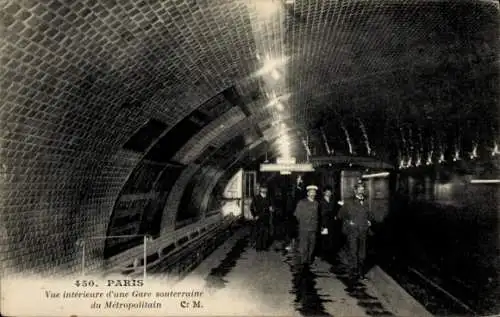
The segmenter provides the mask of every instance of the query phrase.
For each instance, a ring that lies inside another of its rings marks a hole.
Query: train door
[[[242,208],[242,214],[245,219],[251,219],[252,217],[250,211],[250,206],[252,199],[256,193],[257,189],[257,185],[256,178],[257,180],[257,175],[256,171],[243,171],[242,202],[241,206]]]
[[[367,182],[368,195],[370,210],[375,219],[373,219],[377,222],[382,222],[388,214],[390,206],[390,202],[389,191],[390,193],[389,178],[386,176],[374,176],[368,178],[366,184]]]
[[[358,180],[362,175],[360,171],[347,171],[345,170],[341,172],[341,182],[340,186],[341,200],[346,200],[353,199],[354,195],[354,187],[356,184]]]

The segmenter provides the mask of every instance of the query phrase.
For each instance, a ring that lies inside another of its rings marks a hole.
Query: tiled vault
[[[215,118],[186,141],[193,149],[181,147],[169,160],[188,165],[173,186],[163,211],[161,234],[174,230],[177,209],[184,190],[210,144],[216,156],[216,148],[237,144],[239,152],[261,135],[259,119],[275,122],[288,117],[288,124],[303,127],[313,134],[321,127],[337,150],[348,152],[344,130],[349,130],[357,154],[364,154],[365,141],[359,129],[362,122],[375,152],[390,152],[388,157],[416,155],[400,139],[419,141],[418,136],[443,140],[450,137],[440,132],[440,126],[470,127],[463,130],[463,152],[468,151],[472,140],[489,148],[498,129],[494,113],[498,104],[498,1],[433,1],[413,0],[395,1],[313,0],[188,0],[165,1],[153,0],[9,0],[0,2],[0,187],[1,261],[5,270],[30,270],[38,272],[74,271],[79,263],[76,241],[83,236],[105,236],[115,203],[129,177],[147,152],[136,152],[122,148],[133,134],[151,118],[162,122],[167,133],[213,97],[222,93],[231,112],[238,113],[238,121],[226,113],[228,122]],[[90,245],[92,253],[98,260],[104,246],[101,240]],[[265,71],[267,58],[281,61],[274,69]],[[274,97],[281,99],[283,109],[276,108],[271,102]],[[212,159],[202,163],[217,171]],[[242,135],[245,145],[233,138]],[[205,206],[207,197],[197,197]],[[205,179],[210,189],[216,185]],[[426,143],[423,151],[432,147]]]

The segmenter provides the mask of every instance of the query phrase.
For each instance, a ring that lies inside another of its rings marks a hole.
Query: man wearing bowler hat
[[[269,246],[270,234],[270,226],[271,214],[274,210],[270,199],[268,195],[268,187],[264,184],[262,184],[259,189],[259,195],[253,198],[250,208],[251,213],[255,220],[254,235],[255,243],[255,247],[257,251],[267,250]]]
[[[298,224],[298,237],[299,241],[298,246],[298,264],[303,265],[310,265],[313,261],[313,253],[315,249],[317,233],[319,226],[319,204],[315,199],[318,188],[316,185],[310,185],[306,187],[307,197],[299,201],[296,207],[295,214]]]
[[[342,221],[342,231],[345,235],[347,239],[346,248],[347,246],[347,252],[349,272],[350,278],[354,280],[360,279],[364,279],[364,263],[366,256],[366,243],[367,237],[371,223],[370,219],[372,218],[368,208],[368,204],[365,200],[365,186],[362,180],[358,180],[358,182],[354,188],[354,198],[346,200],[344,207],[339,213],[339,217]]]

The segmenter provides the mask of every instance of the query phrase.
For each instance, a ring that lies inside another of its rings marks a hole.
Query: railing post
[[[144,268],[143,279],[146,280],[147,270],[147,235],[144,235],[144,255],[143,262]]]
[[[85,257],[86,245],[85,241],[82,241],[82,276],[86,275],[85,274]]]

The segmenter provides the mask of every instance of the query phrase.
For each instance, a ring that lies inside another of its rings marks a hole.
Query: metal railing
[[[82,265],[81,263],[82,271],[82,276],[86,275],[85,274],[85,263],[86,265],[85,257],[86,247],[87,241],[92,240],[105,240],[109,239],[128,238],[132,238],[143,237],[144,250],[143,251],[144,258],[143,269],[143,278],[146,279],[147,275],[147,241],[152,241],[152,236],[146,234],[144,235],[123,235],[101,236],[95,236],[83,238],[77,241],[77,245],[82,247]]]

